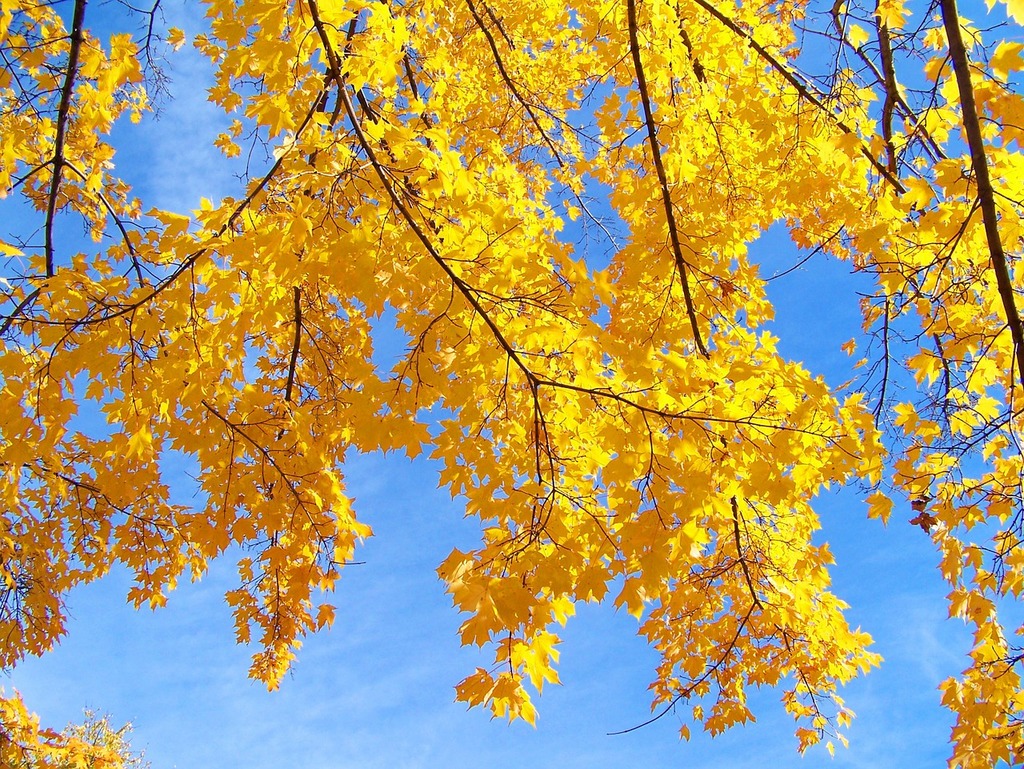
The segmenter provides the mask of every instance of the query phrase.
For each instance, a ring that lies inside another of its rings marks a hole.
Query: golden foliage
[[[99,718],[87,711],[83,724],[70,726],[61,733],[41,728],[37,717],[27,711],[20,695],[16,692],[9,696],[0,689],[0,764],[7,769],[78,769],[83,766],[92,769],[144,769],[147,765],[139,755],[132,754],[127,738],[132,726],[127,725],[119,729],[113,729],[107,717]]]
[[[69,7],[4,0],[0,14],[0,190],[30,207],[39,235],[0,243],[4,258],[0,409],[0,667],[48,650],[64,631],[63,596],[121,563],[136,575],[129,599],[157,607],[182,576],[199,577],[213,557],[242,548],[238,587],[229,593],[238,641],[258,644],[251,675],[275,687],[305,635],[333,622],[333,608],[315,603],[370,531],[353,512],[342,475],[348,449],[425,451],[442,462],[441,480],[482,523],[479,547],[450,555],[438,570],[464,620],[462,642],[493,647],[496,666],[467,676],[457,697],[510,718],[535,718],[529,691],[557,681],[557,632],[579,601],[609,601],[633,614],[661,659],[652,689],[655,707],[691,701],[693,718],[713,734],[752,718],[745,696],[750,685],[783,686],[802,750],[848,723],[837,687],[878,662],[866,634],[849,627],[828,582],[829,549],[815,543],[814,497],[824,488],[859,481],[871,487],[870,514],[886,520],[904,499],[934,539],[951,592],[951,613],[977,628],[968,670],[943,686],[943,701],[957,714],[952,763],[969,767],[1022,760],[1020,654],[997,609],[1024,586],[1021,427],[1024,338],[1018,306],[1022,290],[1021,44],[982,39],[947,0],[933,21],[899,0],[873,6],[649,0],[561,4],[540,0],[282,1],[210,0],[208,31],[192,42],[216,69],[209,98],[235,120],[214,144],[232,158],[248,136],[267,151],[237,195],[188,213],[147,208],[114,173],[111,127],[148,109],[142,61],[156,41],[91,34],[84,0]],[[764,326],[773,313],[750,243],[781,220],[797,245],[826,252],[877,278],[877,293],[864,299],[867,375],[862,392],[836,391],[781,354]],[[818,79],[803,74],[797,30],[819,24],[837,66]],[[388,310],[409,346],[390,372],[372,363],[379,318]],[[195,505],[169,489],[167,462],[183,455],[197,467]],[[56,220],[77,215],[96,245],[74,254]],[[17,700],[4,700],[4,728],[36,730]]]

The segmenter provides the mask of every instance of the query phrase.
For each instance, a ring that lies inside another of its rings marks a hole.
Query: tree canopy
[[[158,607],[182,577],[196,579],[222,554],[237,558],[238,586],[227,593],[238,641],[255,645],[250,675],[276,687],[304,636],[333,622],[328,592],[371,532],[345,493],[344,460],[349,451],[424,452],[442,462],[441,481],[481,523],[478,547],[452,553],[437,569],[464,620],[460,640],[493,649],[494,667],[467,672],[456,697],[505,717],[534,720],[532,694],[557,681],[557,632],[581,601],[607,601],[632,613],[659,656],[652,705],[688,707],[693,722],[714,733],[749,720],[748,687],[779,686],[802,748],[842,738],[850,717],[837,688],[880,662],[829,587],[830,549],[816,540],[815,497],[830,486],[861,485],[869,514],[884,521],[900,506],[932,539],[949,592],[949,612],[974,630],[967,668],[936,694],[955,715],[950,762],[966,768],[1024,761],[1021,631],[1014,623],[1024,579],[1022,240],[1024,5],[999,1],[983,30],[949,0],[928,3],[706,0],[208,1],[208,31],[192,40],[160,24],[159,9],[5,0],[0,5],[0,190],[6,199],[0,313],[0,668],[49,650],[64,632],[67,593],[123,564],[135,574],[129,600]],[[246,158],[236,194],[189,212],[156,209],[117,175],[117,140],[159,103],[160,58],[191,43],[216,69],[208,97],[233,119],[215,143],[226,156]],[[861,300],[864,334],[849,344],[850,382],[836,389],[778,351],[763,266],[749,251],[762,232],[781,223],[798,248],[844,260],[873,287]],[[17,698],[0,699],[2,737],[30,750],[40,738]],[[374,364],[374,349],[388,333],[405,340],[405,355],[392,369]],[[190,495],[171,484],[167,467],[180,460],[198,467]]]
[[[140,754],[133,753],[128,738],[131,732],[130,723],[118,729],[113,728],[108,717],[99,717],[87,710],[83,724],[70,726],[60,733],[40,726],[38,717],[29,713],[20,697],[15,695],[0,698],[0,762],[7,769],[103,769],[148,769],[148,765]]]

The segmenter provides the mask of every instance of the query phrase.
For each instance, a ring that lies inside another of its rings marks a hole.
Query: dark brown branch
[[[886,296],[884,307],[883,327],[882,332],[883,360],[883,369],[881,387],[878,402],[874,411],[874,420],[877,427],[885,406],[887,395],[888,382],[890,374],[890,367],[891,357],[889,340],[890,332],[890,299]]]
[[[702,356],[710,357],[702,339],[689,286],[687,266],[683,256],[666,172],[664,168],[651,105],[649,91],[641,59],[638,32],[636,0],[627,0],[627,7],[630,47],[646,124],[647,131],[654,164],[661,188],[662,199],[676,267],[679,273],[684,300],[696,347]]]
[[[127,230],[122,220],[117,214],[112,205],[102,191],[95,192],[95,194],[120,232],[131,259],[136,274],[141,284],[144,280],[134,246],[129,238]],[[82,171],[69,161],[65,160],[64,165],[81,179],[86,182],[87,177]]]
[[[403,67],[405,72],[406,78],[413,96],[416,100],[420,100],[420,90],[413,71],[412,65],[408,51],[403,54]],[[433,127],[433,121],[425,109],[419,116],[422,121],[429,127]],[[434,146],[433,140],[428,138],[427,141],[427,146],[433,150]]]
[[[83,40],[83,26],[86,0],[76,0],[73,14],[67,68],[62,86],[55,131],[54,149],[52,162],[53,168],[47,202],[47,209],[44,232],[46,273],[47,277],[55,275],[53,232],[58,196],[64,164],[64,148],[71,108],[71,104],[81,47]]]
[[[5,196],[15,191],[20,186],[37,173],[48,166],[53,161],[47,160],[38,164],[23,174],[19,177],[15,177],[10,185],[5,192]]]
[[[338,86],[339,97],[356,134],[357,139],[375,171],[391,201],[430,256],[436,262],[493,334],[498,344],[530,381],[535,380],[535,376],[484,309],[469,285],[456,274],[440,254],[395,189],[385,170],[361,128],[358,114],[356,113],[343,81],[339,81]]]
[[[541,124],[534,108],[524,97],[506,69],[495,39],[474,6],[472,0],[467,0],[467,4],[474,19],[486,38],[498,71],[515,100],[521,105],[550,151],[559,168],[565,169],[567,165],[555,143]],[[572,192],[573,197],[583,212],[600,228],[611,243],[615,244],[615,239],[602,222],[590,210],[587,204],[578,193]],[[499,30],[511,49],[516,48],[498,18],[485,3],[485,10]],[[414,83],[409,74],[410,82]],[[429,126],[429,120],[425,120]]]
[[[330,79],[334,80],[340,99],[357,139],[392,203],[430,256],[441,268],[489,329],[502,349],[524,374],[531,383],[535,382],[536,377],[485,310],[469,285],[456,274],[440,254],[397,192],[361,127],[361,122],[349,95],[338,57],[334,51],[320,16],[315,0],[308,0],[308,5],[328,61]],[[372,121],[375,117],[371,112],[368,116]]]
[[[949,420],[949,413],[950,397],[952,390],[952,374],[950,364],[945,354],[941,339],[939,334],[933,334],[932,337],[934,343],[943,368],[943,410],[947,423]]]
[[[741,565],[745,581],[752,599],[752,610],[754,607],[761,608],[762,604],[757,594],[749,569],[747,561],[742,551],[740,525],[740,514],[736,497],[732,496],[730,500],[732,515],[734,536],[738,559]]]
[[[979,116],[976,108],[970,70],[970,63],[961,32],[956,0],[940,0],[941,13],[949,45],[949,51],[955,74],[960,98],[962,120],[971,154],[972,167],[978,190],[978,199],[982,212],[985,232],[992,268],[996,276],[998,290],[1003,306],[1005,319],[1011,333],[1016,361],[1018,379],[1024,386],[1024,326],[1015,303],[1014,290],[1005,253],[1000,239],[994,189],[990,178]]]
[[[539,377],[531,371],[530,375],[537,378],[537,385],[575,392],[591,396],[596,400],[602,399],[620,403],[633,409],[640,413],[659,417],[667,421],[676,420],[687,421],[703,427],[704,423],[730,425],[735,427],[742,426],[764,431],[790,432],[823,439],[836,445],[838,441],[837,436],[802,428],[772,423],[755,419],[756,412],[744,417],[732,418],[716,417],[709,414],[685,410],[679,411],[668,411],[644,405],[624,395],[608,390],[584,387],[570,383]]]
[[[0,338],[4,335],[13,323],[19,314],[32,304],[40,294],[42,290],[41,287],[37,287],[25,297],[11,313],[4,320],[2,325],[0,325]]]
[[[508,34],[505,29],[500,18],[494,13],[493,9],[489,6],[485,0],[482,0],[485,11],[495,25],[510,48],[515,49],[516,47],[513,41]]]
[[[410,59],[409,53],[405,52],[403,56],[403,66],[410,89],[415,99],[420,99],[420,92],[415,78]],[[430,124],[429,117],[421,115],[429,126]]]
[[[875,18],[884,80],[883,85],[885,96],[882,109],[882,119],[881,126],[887,153],[888,169],[893,174],[897,174],[897,158],[893,140],[893,128],[892,123],[898,88],[896,81],[890,34],[888,26],[877,9],[881,0],[877,0]]]
[[[295,330],[288,371],[285,393],[285,402],[291,402],[301,338],[302,326],[301,295],[301,289],[298,285],[293,288],[294,308],[294,318]]]
[[[327,525],[321,520],[317,520],[311,511],[317,509],[303,495],[299,482],[303,477],[289,474],[277,461],[265,444],[256,440],[246,432],[244,422],[240,424],[233,422],[204,398],[200,404],[228,428],[231,441],[234,442],[236,435],[250,445],[257,454],[261,456],[265,465],[269,465],[276,473],[294,500],[296,505],[292,514],[297,510],[301,510],[309,524],[310,530],[314,533],[322,553],[332,553],[331,541],[334,535],[324,534],[321,530]]]
[[[540,443],[539,431],[547,432],[538,398],[539,378],[526,364],[483,307],[478,297],[471,287],[456,274],[440,254],[399,195],[361,127],[361,122],[350,97],[337,55],[334,51],[318,11],[316,0],[308,0],[315,26],[326,53],[329,65],[328,80],[334,80],[339,99],[353,128],[357,139],[392,203],[428,253],[488,328],[510,361],[514,362],[529,383],[535,406],[535,419],[534,426],[538,451],[538,476],[541,472],[539,451]],[[367,107],[365,101],[359,100],[368,119],[376,121],[376,117]],[[552,467],[551,474],[552,489],[555,482],[555,473]],[[548,452],[549,463],[553,461],[552,455]]]
[[[327,35],[325,26],[319,13],[319,8],[317,2],[307,2],[316,29],[323,45],[324,52],[327,57],[329,79],[333,79],[340,89],[342,85],[341,63]],[[355,31],[356,17],[350,22],[349,31],[349,38]]]
[[[187,255],[182,263],[176,267],[174,271],[158,284],[145,296],[129,305],[121,306],[93,318],[84,318],[73,322],[73,325],[105,322],[131,313],[163,292],[183,274],[192,269],[197,261],[210,250],[209,247],[201,247]],[[282,166],[289,153],[287,150],[281,153],[269,170],[252,188],[243,200],[237,204],[228,218],[216,231],[213,237],[215,239],[232,230],[242,213],[247,210],[257,196],[266,188]],[[298,140],[312,121],[313,117],[320,111],[320,104],[324,91],[320,91],[303,120],[296,130],[292,147],[298,144]]]
[[[819,437],[834,443],[837,437],[799,428],[768,423],[755,419],[753,414],[746,418],[729,419],[685,412],[670,412],[646,406],[618,393],[582,387],[570,383],[547,379],[533,371],[483,307],[474,289],[455,273],[438,251],[399,194],[362,128],[358,114],[346,88],[340,68],[328,72],[328,80],[334,80],[338,89],[338,97],[353,128],[356,138],[391,202],[427,252],[443,271],[450,281],[488,328],[499,346],[522,373],[531,388],[551,387],[615,401],[644,413],[667,419],[678,419],[699,423],[717,423],[751,427],[758,430],[792,432]],[[314,11],[313,18],[323,44],[328,50],[326,54],[329,63],[338,61],[318,14]],[[316,0],[306,0],[312,11],[316,5]]]
[[[201,403],[204,408],[226,426],[232,434],[236,434],[249,444],[278,475],[291,495],[295,499],[297,507],[303,511],[315,530],[319,533],[312,516],[309,511],[309,503],[303,496],[294,476],[286,472],[277,461],[269,449],[261,442],[254,439],[242,428],[246,425],[233,422],[204,398]]]
[[[706,83],[706,72],[704,67],[694,53],[692,44],[684,25],[684,21],[680,17],[678,27],[681,39],[691,60],[691,65],[695,76],[698,82],[702,84]]]

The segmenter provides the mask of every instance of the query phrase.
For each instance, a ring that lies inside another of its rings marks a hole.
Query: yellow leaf
[[[184,31],[179,28],[172,27],[168,29],[166,36],[166,41],[174,50],[178,50],[186,43],[186,37]]]
[[[860,48],[870,40],[870,34],[860,26],[856,24],[849,24],[847,27],[847,39],[854,48]]]
[[[148,425],[142,425],[135,433],[130,436],[126,454],[130,457],[147,458],[150,453],[153,442],[153,436]]]
[[[888,523],[894,506],[890,497],[879,491],[875,491],[866,500],[869,506],[868,517],[880,519],[883,523]]]
[[[334,623],[336,607],[332,605],[324,603],[318,607],[316,622],[317,628],[330,627]]]
[[[888,26],[890,30],[897,30],[903,27],[907,16],[909,16],[909,12],[905,7],[903,0],[880,0],[877,6],[876,12],[884,24]]]
[[[1022,53],[1024,49],[1024,43],[1004,41],[998,45],[995,52],[992,56],[990,63],[993,71],[997,77],[1003,80],[1007,79],[1010,73],[1024,68],[1024,57]],[[1024,10],[1024,0],[1022,1],[1021,6]]]
[[[1024,25],[1024,0],[1001,0],[1006,5],[1007,15],[1018,24]]]

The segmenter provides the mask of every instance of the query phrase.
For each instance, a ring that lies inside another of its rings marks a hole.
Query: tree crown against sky
[[[324,597],[370,532],[344,492],[344,458],[349,451],[424,451],[442,462],[441,480],[481,522],[478,547],[451,553],[438,570],[464,620],[461,641],[491,648],[495,665],[467,673],[456,696],[501,716],[534,720],[532,693],[557,680],[557,631],[581,601],[608,601],[632,613],[661,660],[652,690],[656,708],[688,706],[693,722],[714,733],[749,720],[748,687],[780,686],[802,748],[841,737],[850,716],[836,688],[878,663],[867,634],[850,627],[829,585],[830,550],[815,540],[814,498],[826,487],[858,483],[868,489],[869,514],[886,520],[898,505],[933,539],[950,592],[950,612],[974,629],[969,668],[943,685],[941,699],[955,714],[952,761],[966,767],[1020,759],[1024,706],[1014,602],[1024,583],[1020,385],[1024,379],[1019,72],[1024,66],[1017,19],[980,29],[947,0],[929,6],[640,0],[571,4],[545,2],[210,2],[208,32],[192,41],[217,71],[208,97],[234,119],[216,146],[247,161],[237,194],[192,212],[155,210],[116,175],[115,141],[122,124],[144,119],[159,79],[159,16],[72,1],[53,5],[14,0],[0,9],[1,187],[20,213],[4,237],[0,423],[1,666],[47,651],[63,633],[67,592],[122,563],[135,574],[129,600],[158,607],[182,576],[199,577],[216,556],[238,554],[238,586],[228,592],[239,642],[256,644],[251,675],[275,687],[304,636],[334,621]],[[765,276],[748,246],[778,221],[801,248],[843,259],[874,282],[862,302],[865,335],[850,346],[852,383],[836,390],[778,352]],[[385,317],[408,346],[393,369],[373,363]],[[181,456],[198,467],[191,504],[168,483],[166,465]],[[26,724],[17,698],[4,699],[8,736]],[[75,236],[69,223],[83,223],[92,245]]]

